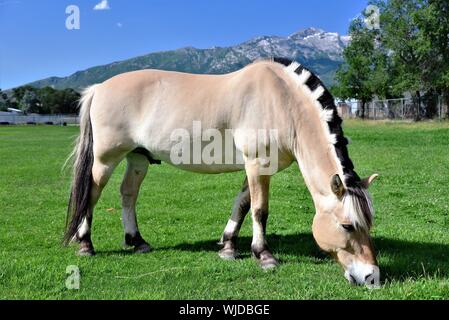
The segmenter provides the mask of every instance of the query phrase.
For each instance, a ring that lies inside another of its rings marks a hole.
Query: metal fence
[[[366,104],[365,109],[365,118],[375,120],[385,120],[389,119],[396,120],[411,120],[419,118],[446,119],[449,117],[449,112],[448,107],[443,101],[443,97],[438,97],[431,102],[427,101],[419,105],[415,99],[408,98],[381,100],[375,100]],[[79,119],[78,115],[34,115],[10,114],[0,113],[0,125],[31,124],[51,124],[55,125],[72,124],[79,124]],[[339,113],[342,118],[359,118],[361,114],[360,102],[353,101],[343,102],[338,103],[338,109]]]
[[[54,125],[73,124],[79,124],[79,117],[76,115],[31,115],[9,114],[0,114],[0,124],[6,125],[9,124],[13,125],[20,124],[50,124]]]
[[[373,100],[365,105],[365,118],[375,120],[385,120],[389,119],[396,120],[411,120],[419,118],[438,119],[442,120],[448,117],[448,106],[443,103],[442,97],[438,97],[430,101],[425,101],[420,104],[415,100],[417,99],[408,98],[381,100]],[[339,113],[344,118],[352,118],[361,117],[361,109],[360,102],[353,102],[339,103]]]

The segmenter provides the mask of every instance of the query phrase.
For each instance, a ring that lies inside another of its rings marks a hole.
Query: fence
[[[2,113],[4,114],[0,114],[0,124],[52,124],[56,125],[71,124],[79,124],[79,117],[76,115],[30,115],[10,114],[6,114]]]
[[[438,97],[431,101],[427,100],[419,106],[416,100],[411,98],[380,100],[375,100],[365,105],[365,118],[375,120],[383,120],[387,119],[400,120],[410,119],[411,120],[418,118],[418,112],[420,118],[424,118],[443,119],[448,118],[449,114],[448,106],[443,103],[442,97]],[[0,124],[52,124],[56,125],[69,124],[79,124],[79,117],[76,115],[32,115],[10,114],[0,113]],[[355,118],[361,116],[360,106],[360,102],[354,101],[342,102],[338,104],[338,110],[341,117],[346,118]]]
[[[365,109],[365,118],[375,120],[384,120],[388,119],[397,120],[415,119],[419,118],[438,119],[442,120],[448,117],[448,106],[443,103],[442,97],[437,97],[431,100],[424,100],[420,106],[416,99],[408,98],[381,100],[375,100],[366,104]],[[344,103],[339,103],[339,109],[340,115],[344,118],[355,118],[361,116],[360,102],[348,102]]]

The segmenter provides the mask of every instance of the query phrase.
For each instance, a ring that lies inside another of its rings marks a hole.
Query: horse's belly
[[[193,146],[187,151],[177,153],[176,146],[171,145],[171,147],[164,150],[152,148],[150,151],[152,155],[155,159],[163,161],[171,165],[183,170],[200,173],[208,173],[213,174],[233,172],[244,170],[244,163],[243,158],[240,152],[234,148],[230,150],[219,149],[214,151],[220,156],[205,151],[210,151],[210,149],[201,148],[196,152],[193,151]]]
[[[221,150],[220,156],[214,159],[204,154],[204,148],[201,157],[195,157],[189,152],[189,156],[183,155],[186,157],[182,158],[179,154],[174,156],[173,149],[169,150],[151,150],[151,153],[155,159],[163,161],[182,170],[199,173],[214,174],[235,172],[245,170],[245,163],[241,152],[233,147],[232,152],[225,153],[226,150]],[[279,153],[274,162],[270,163],[267,173],[270,175],[283,170],[290,166],[292,162],[291,158],[280,153]]]
[[[173,165],[178,168],[187,171],[198,173],[212,174],[227,173],[240,171],[244,170],[244,165],[240,165],[218,164],[200,164],[194,165],[174,164],[169,162],[169,164]]]

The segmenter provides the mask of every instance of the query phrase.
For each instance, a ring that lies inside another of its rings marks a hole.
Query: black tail
[[[93,139],[90,115],[90,108],[94,92],[94,85],[83,92],[80,104],[80,134],[77,141],[76,146],[72,154],[75,157],[73,175],[73,179],[68,207],[66,223],[66,229],[63,242],[67,246],[76,235],[80,226],[85,218],[91,213],[90,206],[90,197],[92,185],[92,170],[94,158],[93,151]]]

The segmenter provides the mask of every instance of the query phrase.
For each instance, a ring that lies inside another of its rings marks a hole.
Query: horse
[[[152,249],[139,232],[136,214],[136,203],[140,187],[150,165],[158,164],[162,161],[184,170],[208,174],[245,171],[246,177],[242,187],[235,200],[231,215],[221,237],[219,255],[223,259],[232,260],[237,258],[237,239],[244,217],[251,211],[253,236],[251,246],[252,255],[263,269],[271,269],[280,264],[269,248],[266,238],[266,231],[268,215],[270,177],[296,162],[313,199],[315,214],[312,225],[312,233],[318,246],[333,257],[343,268],[345,277],[351,284],[369,284],[378,268],[375,251],[370,235],[374,212],[371,196],[367,189],[378,174],[362,179],[356,173],[348,153],[347,142],[342,129],[342,120],[338,114],[333,96],[318,77],[303,65],[285,58],[271,58],[258,60],[235,72],[219,75],[204,75],[156,70],[142,70],[121,74],[85,89],[80,100],[80,133],[74,149],[73,179],[68,207],[67,222],[64,240],[66,246],[73,241],[79,242],[79,255],[92,256],[95,252],[91,239],[91,228],[94,208],[114,169],[122,160],[127,159],[126,172],[120,188],[125,244],[137,253],[147,253]],[[188,155],[184,159],[191,160],[201,153],[204,143],[195,148],[193,138],[195,121],[208,130],[230,131],[231,142],[215,151],[219,157],[229,158],[229,153],[235,152],[231,162],[200,160],[180,162],[176,156]],[[180,130],[188,136],[182,143],[185,148],[179,148],[180,141],[173,139],[173,133]],[[255,140],[250,130],[262,131],[264,138]]]

